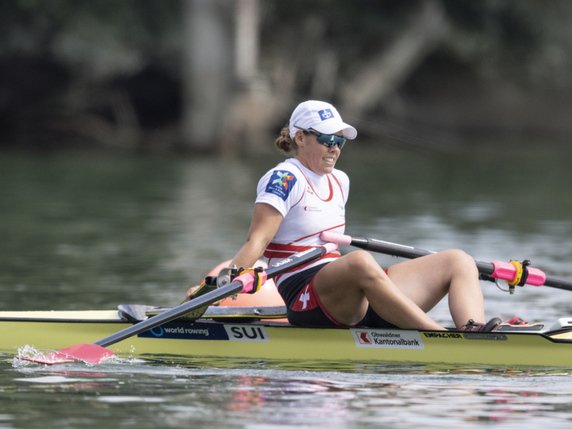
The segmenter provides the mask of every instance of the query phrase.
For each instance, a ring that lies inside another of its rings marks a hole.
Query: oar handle
[[[255,279],[255,273],[248,272],[236,278],[233,282],[200,296],[127,328],[119,331],[103,339],[97,341],[94,343],[102,347],[107,347],[125,339],[164,324],[180,317],[185,314],[240,292],[247,292],[252,289]],[[268,279],[288,271],[319,258],[325,254],[336,250],[337,246],[332,243],[328,243],[323,246],[310,249],[303,252],[297,253],[271,266],[263,272],[263,278]]]
[[[412,259],[432,254],[436,252],[404,245],[371,238],[356,237],[327,231],[321,234],[321,240],[328,242],[335,243],[339,245],[349,245],[368,250],[388,254],[394,256]],[[474,260],[480,273],[495,278],[512,282],[520,278],[519,268],[518,263],[500,261],[488,262]],[[524,283],[518,285],[545,286],[572,291],[572,282],[546,275],[542,270],[532,267],[526,267],[527,275]]]

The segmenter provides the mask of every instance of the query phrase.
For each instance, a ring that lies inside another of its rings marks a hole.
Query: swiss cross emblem
[[[299,312],[313,310],[318,306],[318,302],[310,286],[306,286],[303,290],[300,291],[296,299],[291,308],[294,311]]]

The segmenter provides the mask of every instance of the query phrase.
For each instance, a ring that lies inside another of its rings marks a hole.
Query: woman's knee
[[[375,260],[369,252],[362,250],[355,250],[343,256],[342,258],[348,265],[349,269],[364,269],[368,268],[372,265],[375,264]]]
[[[358,250],[344,255],[347,270],[358,280],[363,280],[363,283],[371,283],[371,279],[388,278],[387,275],[379,265],[373,256],[368,252],[362,250]]]
[[[464,251],[459,249],[452,249],[441,252],[446,261],[447,266],[451,267],[452,270],[465,274],[469,273],[478,275],[478,270],[474,258],[468,254]]]

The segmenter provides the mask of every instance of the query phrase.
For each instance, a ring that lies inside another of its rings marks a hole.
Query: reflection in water
[[[542,425],[567,428],[572,417],[572,385],[569,374],[558,371],[537,371],[336,362],[324,369],[308,362],[299,367],[287,362],[207,360],[179,361],[170,356],[156,362],[123,362],[90,369],[84,366],[12,368],[9,355],[0,360],[0,428],[44,428],[47,423],[62,428],[136,427],[140,428],[174,427],[225,428],[329,427],[336,428],[489,427],[491,422],[502,422],[503,427],[536,428]],[[194,282],[209,269],[234,253],[245,238],[258,177],[279,159],[128,158],[99,155],[60,154],[48,158],[4,153],[0,160],[3,184],[0,188],[0,310],[105,308],[124,302],[169,305],[179,302],[189,282]],[[353,179],[347,215],[348,232],[433,250],[458,247],[483,260],[531,259],[533,264],[558,277],[572,278],[572,199],[568,198],[572,172],[567,165],[571,154],[521,149],[507,152],[483,148],[463,154],[406,153],[356,145],[344,150],[339,166]],[[549,320],[572,315],[571,293],[548,288],[519,288],[514,296],[500,292],[493,284],[483,283],[488,314],[510,317],[516,314],[528,320]],[[450,321],[445,301],[434,310],[433,316],[443,323]],[[383,265],[394,263],[396,259],[375,255]]]
[[[258,180],[256,170],[246,163],[209,160],[208,162],[186,164],[180,171],[180,181],[174,199],[174,203],[167,208],[170,217],[179,221],[177,229],[180,233],[176,235],[170,245],[173,257],[169,262],[169,266],[178,269],[186,269],[197,281],[212,267],[222,261],[230,258],[238,249],[239,243],[246,235],[254,198],[256,184]]]
[[[69,421],[77,421],[78,414],[56,404],[51,398],[73,395],[72,403],[81,408],[86,427],[96,427],[106,422],[129,422],[136,414],[138,427],[178,427],[191,424],[195,427],[239,427],[253,423],[291,427],[386,427],[409,428],[415,425],[423,427],[471,427],[490,422],[501,422],[525,428],[537,428],[539,422],[550,421],[554,427],[564,427],[572,413],[569,399],[572,392],[567,373],[548,371],[518,371],[447,367],[440,368],[374,365],[363,371],[358,367],[346,372],[330,371],[284,370],[270,368],[232,367],[218,368],[196,363],[185,366],[169,366],[147,363],[124,363],[104,366],[90,370],[81,365],[71,364],[63,370],[41,367],[20,369],[12,376],[16,401],[11,401],[5,411],[25,427],[27,421],[24,406],[42,410],[51,403],[53,422],[69,428]],[[4,404],[6,392],[0,394]]]

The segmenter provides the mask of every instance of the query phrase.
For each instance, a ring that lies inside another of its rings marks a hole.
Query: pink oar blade
[[[66,363],[70,363],[76,361],[82,361],[90,365],[95,365],[99,364],[106,359],[115,356],[115,353],[108,349],[95,344],[78,344],[49,353],[34,357],[26,357],[22,359],[36,363],[49,365]]]

